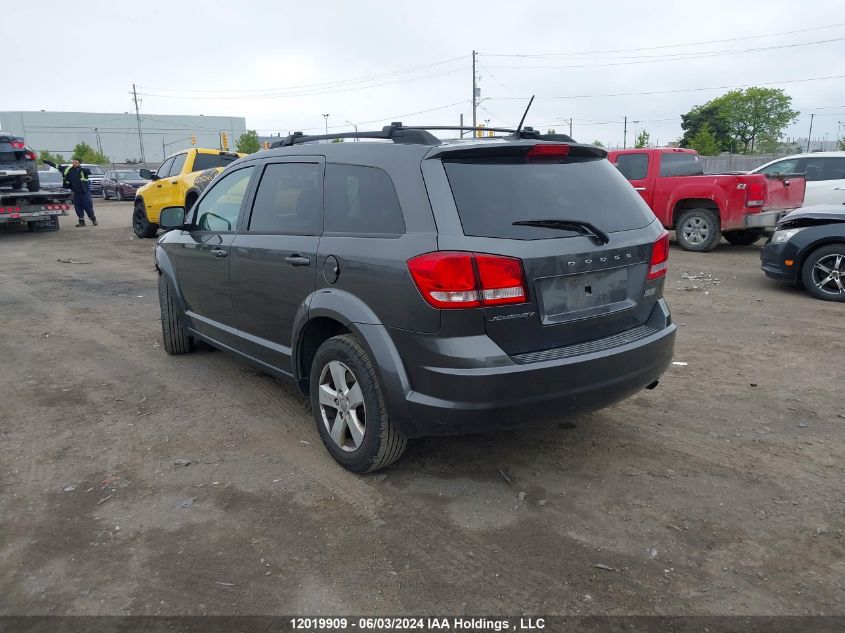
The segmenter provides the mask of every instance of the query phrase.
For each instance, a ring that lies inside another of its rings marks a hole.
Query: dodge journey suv
[[[237,354],[270,374],[294,380],[310,398],[317,428],[328,452],[347,469],[363,473],[387,466],[401,456],[409,437],[487,431],[603,407],[654,386],[671,361],[676,330],[662,295],[668,255],[668,235],[634,189],[596,147],[553,140],[528,128],[492,138],[442,141],[426,130],[396,123],[380,131],[343,134],[365,142],[317,143],[334,137],[293,135],[229,165],[189,208],[163,208],[159,224],[167,230],[155,248],[165,350],[172,354],[188,353],[198,340]]]

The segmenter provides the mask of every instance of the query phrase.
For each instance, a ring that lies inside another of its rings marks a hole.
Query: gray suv
[[[190,210],[171,206],[161,212],[162,235],[155,248],[165,350],[173,355],[189,352],[198,340],[235,353],[269,373],[295,381],[310,398],[319,435],[332,456],[350,471],[369,472],[395,462],[413,437],[493,430],[603,407],[655,385],[671,361],[676,330],[662,295],[668,252],[668,235],[634,189],[595,146],[555,141],[528,128],[493,138],[441,141],[425,129],[392,124],[381,131],[311,137],[296,134],[231,164],[206,189]],[[315,143],[347,135],[366,142]]]

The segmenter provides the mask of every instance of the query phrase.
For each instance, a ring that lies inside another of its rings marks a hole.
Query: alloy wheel
[[[820,292],[827,294],[836,295],[845,294],[845,258],[845,254],[841,253],[831,253],[820,258],[813,267],[812,272],[812,282]]]
[[[344,451],[353,452],[361,446],[366,429],[366,410],[363,393],[358,379],[349,367],[340,361],[332,360],[325,365],[320,373],[318,390],[321,419],[333,442]]]
[[[710,228],[706,221],[700,217],[693,216],[688,219],[681,228],[683,236],[688,243],[693,244],[702,244],[709,238],[710,232]]]

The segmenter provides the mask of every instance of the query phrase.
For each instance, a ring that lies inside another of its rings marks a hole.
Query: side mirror
[[[173,206],[164,208],[160,213],[159,222],[160,227],[165,230],[171,230],[181,228],[184,226],[185,214],[185,208],[183,207]]]
[[[140,176],[145,179],[150,180],[158,180],[158,177],[154,174],[147,168],[143,168],[139,170]]]

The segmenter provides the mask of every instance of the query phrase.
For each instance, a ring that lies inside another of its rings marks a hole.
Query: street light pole
[[[325,133],[327,136],[328,132],[328,119],[330,115],[329,113],[322,114],[323,118],[324,116],[325,124]]]
[[[358,125],[348,120],[346,120],[346,122],[353,126],[356,136],[358,133]],[[354,140],[354,142],[358,142],[360,140],[356,137]]]

